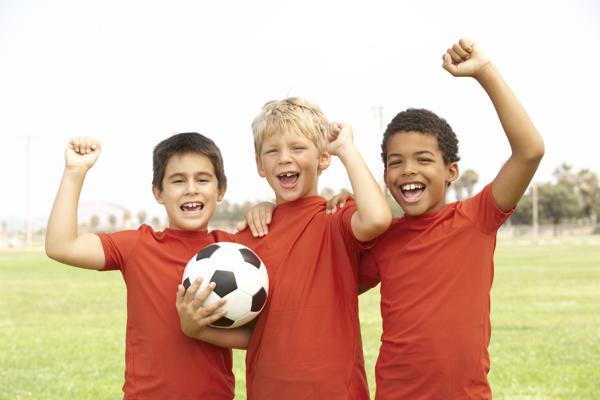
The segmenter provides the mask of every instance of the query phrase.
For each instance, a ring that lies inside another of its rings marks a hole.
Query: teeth
[[[412,183],[413,184],[405,184],[401,186],[401,189],[404,190],[411,190],[420,189],[424,188],[424,185],[420,184],[416,184]]]
[[[183,207],[190,208],[198,207],[202,207],[202,203],[198,202],[188,202],[190,203],[185,203],[184,202]]]
[[[285,177],[283,176],[287,177],[290,177],[296,175],[296,173],[290,172],[286,173],[283,173],[278,176]]]

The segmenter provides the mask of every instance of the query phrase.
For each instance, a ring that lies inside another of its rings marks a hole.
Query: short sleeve
[[[374,255],[371,250],[361,252],[358,273],[358,281],[360,286],[368,288],[372,288],[380,283],[380,278],[376,262]]]
[[[105,257],[105,267],[101,270],[124,270],[128,259],[135,249],[143,234],[144,226],[142,226],[137,230],[131,230],[123,231],[107,234],[98,234],[101,241]]]
[[[357,210],[356,203],[350,199],[343,208],[334,214],[333,213],[334,218],[338,218],[337,223],[341,232],[343,233],[346,244],[353,248],[360,250],[366,250],[372,248],[375,242],[375,239],[367,242],[362,242],[356,239],[352,230],[351,220],[354,214]]]
[[[493,196],[492,190],[492,182],[484,187],[480,193],[460,203],[459,207],[464,214],[483,232],[489,234],[494,234],[500,227],[510,216],[514,212],[514,208],[505,212],[499,208]]]

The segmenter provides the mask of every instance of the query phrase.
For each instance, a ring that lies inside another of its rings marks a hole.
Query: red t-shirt
[[[127,287],[127,310],[125,380],[123,388],[125,399],[190,399],[232,399],[234,395],[234,382],[231,351],[189,338],[181,331],[179,318],[175,306],[175,294],[182,277],[184,268],[191,257],[205,246],[215,242],[213,235],[203,232],[180,231],[168,229],[162,232],[156,232],[146,225],[142,225],[139,229],[99,235],[106,258],[105,270],[120,269]]]
[[[492,399],[491,390],[488,383],[489,360],[488,347],[490,336],[490,293],[493,277],[493,258],[496,242],[496,232],[511,213],[498,209],[489,184],[477,195],[465,201],[448,204],[438,212],[420,217],[403,217],[395,221],[363,262],[363,275],[367,275],[368,264],[376,265],[381,281],[381,310],[383,321],[382,343],[376,367],[377,399],[441,400],[462,399]]]
[[[248,230],[238,233],[234,240],[254,249],[266,265],[269,273],[269,297],[265,308],[257,319],[246,356],[246,380],[248,400],[269,399],[369,399],[369,394],[366,380],[358,315],[357,270],[360,250],[368,246],[355,240],[351,227],[351,218],[356,209],[353,203],[332,215],[325,214],[325,200],[317,195],[277,206],[274,211],[268,234],[265,238],[253,238]]]

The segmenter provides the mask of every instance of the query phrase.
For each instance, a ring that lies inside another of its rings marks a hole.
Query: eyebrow
[[[433,156],[436,155],[432,152],[427,150],[422,150],[414,153],[414,154],[419,155],[429,155]],[[389,155],[388,153],[387,159],[394,157],[402,158],[404,156],[398,153],[390,153]]]
[[[179,176],[184,177],[185,177],[185,174],[181,172],[175,172],[167,177],[167,179],[172,179]],[[200,175],[201,176],[213,177],[214,176],[212,173],[202,171],[204,172],[199,172],[194,174],[194,176]]]

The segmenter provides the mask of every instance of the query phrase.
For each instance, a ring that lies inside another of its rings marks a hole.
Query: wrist
[[[481,67],[473,77],[484,87],[490,81],[495,79],[499,76],[499,72],[495,66],[492,61],[489,61],[482,66]]]
[[[361,156],[357,148],[354,144],[355,143],[351,143],[342,146],[337,149],[336,154],[339,159],[345,164],[349,161],[353,159],[357,156]]]
[[[70,166],[66,165],[64,171],[64,175],[69,177],[78,178],[84,178],[87,173],[89,169],[89,168],[81,166]]]

